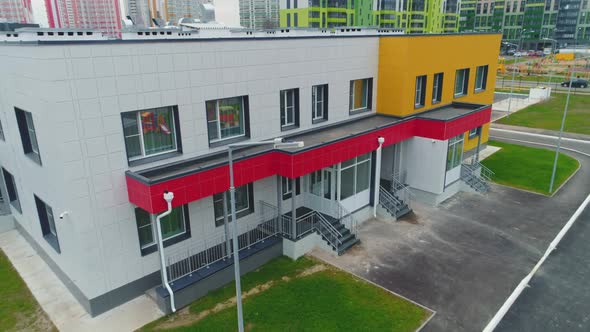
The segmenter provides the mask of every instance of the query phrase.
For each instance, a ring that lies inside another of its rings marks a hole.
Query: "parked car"
[[[535,56],[536,56],[536,52],[534,50],[530,50],[527,52],[527,56],[532,56],[530,57]]]
[[[515,52],[515,50],[513,49],[509,49],[511,50],[506,51],[506,55],[510,56],[514,56]]]
[[[588,81],[583,79],[575,79],[571,81],[571,87],[578,88],[586,88],[588,85]],[[570,81],[564,81],[566,82],[562,82],[561,85],[563,87],[569,87]]]
[[[541,57],[545,56],[544,51],[539,50],[535,52],[535,56]]]

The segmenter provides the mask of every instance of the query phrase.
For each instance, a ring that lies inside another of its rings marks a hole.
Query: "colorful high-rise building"
[[[174,26],[181,18],[191,18],[199,20],[211,20],[211,14],[202,6],[207,3],[209,8],[212,4],[210,0],[167,0],[162,3],[162,6],[161,18],[162,18]],[[203,13],[207,11],[207,14]],[[214,21],[214,14],[213,19]]]
[[[33,23],[32,13],[31,0],[0,0],[0,21],[3,21],[11,23]]]
[[[150,5],[148,0],[126,0],[125,4],[126,8],[126,13],[133,21],[137,26],[152,26],[151,18],[151,14],[149,5]]]
[[[550,39],[554,39],[563,46],[575,44],[586,44],[590,42],[590,4],[585,0],[516,0],[512,1],[506,0],[472,0],[461,2],[460,15],[460,31],[493,32],[502,32],[503,40],[518,44],[524,49],[534,48],[551,43]]]
[[[247,28],[260,29],[275,28],[279,26],[279,0],[240,0],[239,3],[240,25]]]
[[[280,0],[280,27],[307,27],[326,28],[346,26],[375,26],[391,28],[400,28],[409,33],[434,33],[457,32],[459,20],[457,0],[434,0],[430,1],[420,0],[380,0],[376,1],[364,0]]]
[[[91,29],[99,31],[109,36],[116,37],[120,36],[121,24],[121,17],[119,5],[119,1],[115,0],[45,0],[47,14],[49,27],[54,28],[72,28]]]

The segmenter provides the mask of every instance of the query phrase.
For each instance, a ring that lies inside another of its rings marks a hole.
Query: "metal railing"
[[[318,233],[324,237],[334,248],[338,248],[342,243],[341,239],[343,235],[320,213],[314,211],[314,222],[315,220],[314,226]]]
[[[184,249],[167,256],[167,271],[171,285],[175,281],[181,278],[194,273],[204,268],[208,268],[213,264],[231,257],[231,251],[227,253],[226,234],[214,236],[205,237],[203,241],[189,248]],[[275,215],[268,220],[260,219],[240,227],[244,232],[238,236],[238,245],[240,251],[249,249],[254,245],[263,242],[268,239],[279,234],[279,220]],[[234,247],[230,240],[230,248]]]
[[[354,234],[357,235],[357,228],[358,224],[357,220],[353,217],[351,213],[344,208],[340,202],[332,200],[324,199],[310,193],[303,193],[303,197],[304,205],[317,211],[337,219]]]
[[[400,200],[407,205],[409,209],[412,209],[412,203],[415,199],[415,195],[405,183],[406,177],[406,171],[401,172],[397,172],[392,175],[392,193]]]
[[[395,197],[392,193],[382,186],[380,186],[379,191],[379,195],[380,203],[389,210],[394,210],[389,212],[395,215],[401,210],[401,206],[403,206],[403,203]]]
[[[464,176],[470,175],[476,177],[478,177],[486,181],[491,181],[495,173],[491,170],[479,162],[477,162],[472,164],[464,163],[462,165],[461,171],[461,175]]]

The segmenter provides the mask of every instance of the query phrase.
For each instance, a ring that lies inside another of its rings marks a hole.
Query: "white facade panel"
[[[419,137],[414,137],[405,141],[403,148],[403,162],[407,171],[406,182],[410,187],[436,194],[441,194],[444,190],[446,162],[446,157],[448,141],[443,141]]]
[[[176,42],[126,43],[74,45],[0,46],[0,72],[4,79],[0,81],[0,116],[7,141],[0,141],[0,165],[10,171],[15,178],[23,213],[12,211],[17,221],[88,298],[93,298],[159,270],[157,253],[141,256],[133,206],[128,202],[125,175],[126,169],[140,170],[221,150],[225,147],[209,148],[205,108],[206,100],[248,95],[249,103],[251,140],[267,139],[317,127],[351,118],[348,110],[349,80],[373,77],[372,105],[376,105],[378,37],[357,38],[323,38],[241,41],[237,40]],[[120,113],[172,105],[178,107],[183,154],[179,156],[134,167],[128,167]],[[191,238],[167,248],[167,253],[179,252],[196,245],[207,236],[223,233],[223,227],[214,227],[213,199],[209,197],[190,204]],[[32,113],[39,143],[42,166],[24,155],[15,116],[14,106]],[[56,215],[68,210],[70,214],[56,223],[61,253],[56,252],[43,238],[33,196],[37,195],[51,206]],[[300,88],[300,125],[298,129],[280,132],[279,89]],[[328,122],[311,124],[311,85],[329,84]],[[272,177],[254,183],[255,205],[260,199],[276,205],[276,179]],[[255,218],[255,214],[239,221],[245,223]],[[284,211],[291,208],[288,200],[283,202]]]

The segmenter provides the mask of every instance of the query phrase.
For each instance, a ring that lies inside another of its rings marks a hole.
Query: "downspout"
[[[378,137],[378,142],[379,146],[376,150],[376,156],[375,175],[374,192],[373,217],[376,218],[377,216],[377,207],[379,203],[380,178],[381,166],[382,146],[385,140],[383,137]]]
[[[167,203],[167,211],[157,216],[156,221],[158,240],[158,244],[160,256],[161,266],[162,281],[163,285],[167,290],[170,296],[170,303],[172,312],[176,312],[174,297],[174,294],[168,282],[168,278],[166,269],[164,251],[163,240],[161,228],[161,219],[169,215],[172,211],[172,205],[171,203],[175,195],[171,192],[166,191],[163,196]]]

